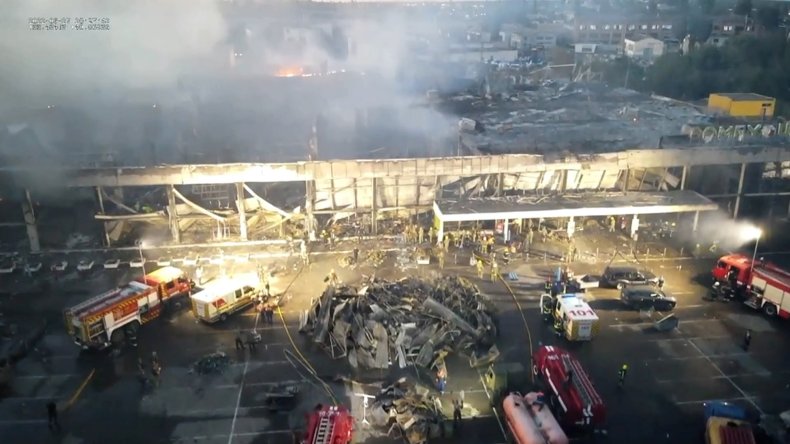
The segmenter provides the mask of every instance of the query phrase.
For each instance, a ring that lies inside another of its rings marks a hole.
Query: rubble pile
[[[222,373],[231,363],[231,359],[223,352],[216,352],[204,356],[193,364],[192,371],[201,375],[216,374]]]
[[[314,302],[300,331],[311,335],[314,341],[325,346],[334,358],[347,357],[353,368],[386,369],[395,362],[401,369],[411,364],[430,369],[436,359],[453,352],[463,353],[473,359],[480,350],[493,348],[497,332],[492,313],[476,286],[463,278],[446,276],[430,281],[413,278],[406,278],[396,282],[375,279],[361,289],[345,286],[329,286],[320,298]]]
[[[442,412],[441,405],[435,397],[431,396],[427,388],[408,383],[404,378],[394,384],[384,387],[375,398],[368,416],[372,426],[384,428],[389,427],[388,435],[393,435],[393,429],[398,429],[406,440],[411,444],[424,443],[430,437],[436,437],[441,433],[440,428],[444,422],[445,418]]]

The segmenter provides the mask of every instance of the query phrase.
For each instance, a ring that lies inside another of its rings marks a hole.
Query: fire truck
[[[503,401],[503,411],[506,422],[515,442],[519,444],[568,444],[569,440],[552,414],[549,408],[545,405],[540,393],[530,393],[524,396],[514,392],[509,394]]]
[[[164,302],[173,297],[190,290],[191,283],[183,271],[170,267],[166,267],[120,287],[103,293],[64,310],[64,318],[67,330],[76,344],[84,349],[101,349],[123,342],[127,335],[134,337],[140,326],[158,317],[161,313]]]
[[[319,405],[315,411],[308,415],[307,420],[307,432],[300,444],[351,444],[353,427],[353,418],[350,412],[345,408],[341,406],[321,406]]]
[[[790,318],[790,272],[782,269],[775,265],[759,260],[753,263],[750,257],[738,254],[734,254],[720,257],[711,273],[715,280],[729,286],[738,295],[744,298],[744,303],[748,306],[762,311],[770,316],[778,315],[783,318]]]
[[[533,355],[533,372],[538,380],[544,384],[549,392],[548,399],[560,424],[569,429],[577,429],[597,431],[604,429],[606,418],[606,410],[602,399],[593,385],[591,380],[578,361],[567,351],[554,346],[540,346]]]

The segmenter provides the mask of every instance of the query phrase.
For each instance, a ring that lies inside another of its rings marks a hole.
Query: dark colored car
[[[653,273],[630,266],[610,266],[605,269],[601,281],[601,286],[621,289],[627,286],[636,285],[657,285],[659,279]]]
[[[642,285],[638,286],[633,286],[622,288],[620,298],[623,304],[628,307],[643,310],[647,310],[651,308],[661,311],[669,311],[674,309],[677,303],[676,299],[658,288],[648,285]]]

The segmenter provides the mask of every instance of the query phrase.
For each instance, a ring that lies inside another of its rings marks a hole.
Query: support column
[[[741,166],[738,185],[736,196],[735,205],[733,211],[733,218],[737,218],[739,213],[740,206],[743,189],[743,185],[744,181],[747,164],[743,163]]]
[[[510,221],[507,219],[504,220],[503,231],[503,238],[505,243],[509,242],[510,239],[509,226]]]
[[[177,213],[176,206],[176,200],[173,185],[167,185],[166,191],[168,202],[168,220],[170,228],[172,240],[176,243],[180,243],[180,230]]]
[[[372,180],[372,192],[371,215],[371,234],[375,236],[377,234],[377,178],[374,177]],[[397,187],[396,192],[397,194]]]
[[[103,216],[105,213],[105,209],[103,201],[103,192],[102,187],[96,187],[96,191],[100,212]],[[111,247],[111,243],[107,229],[107,222],[103,221],[101,223],[103,231],[104,239],[104,243],[105,247]]]
[[[699,211],[696,211],[694,214],[693,222],[692,227],[692,232],[695,233],[697,232],[698,225],[699,219]]]
[[[499,173],[498,175],[497,182],[497,187],[496,194],[497,196],[501,196],[503,192],[503,185],[504,177],[503,173]]]
[[[687,175],[689,167],[687,166],[683,166],[682,168],[680,184],[680,190],[685,190],[685,187]]]
[[[22,203],[23,216],[30,245],[30,250],[32,253],[36,253],[40,251],[40,241],[38,233],[34,208],[29,190],[25,189],[25,198]]]
[[[314,242],[316,238],[313,209],[314,211],[315,193],[315,186],[312,180],[305,181],[306,193],[305,213],[306,219],[305,224],[307,231],[308,241]]]
[[[627,195],[628,189],[628,184],[630,180],[630,170],[626,169],[623,174],[622,192]]]
[[[239,216],[239,220],[240,238],[243,242],[248,240],[248,233],[246,215],[246,209],[244,201],[245,200],[244,187],[244,183],[236,183],[236,205],[238,210]]]

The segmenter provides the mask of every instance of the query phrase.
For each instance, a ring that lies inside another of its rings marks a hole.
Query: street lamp
[[[757,251],[760,239],[762,235],[762,231],[759,227],[751,226],[744,230],[744,234],[747,239],[751,240],[755,240],[755,244],[753,253],[753,257],[750,266],[750,275],[754,268],[754,265],[756,258]]]
[[[143,275],[144,281],[145,279],[145,274],[146,276],[145,269],[145,260],[143,256],[142,250],[144,246],[144,242],[140,240],[139,239],[136,243],[137,247],[138,245],[138,249],[141,265],[141,267]]]

